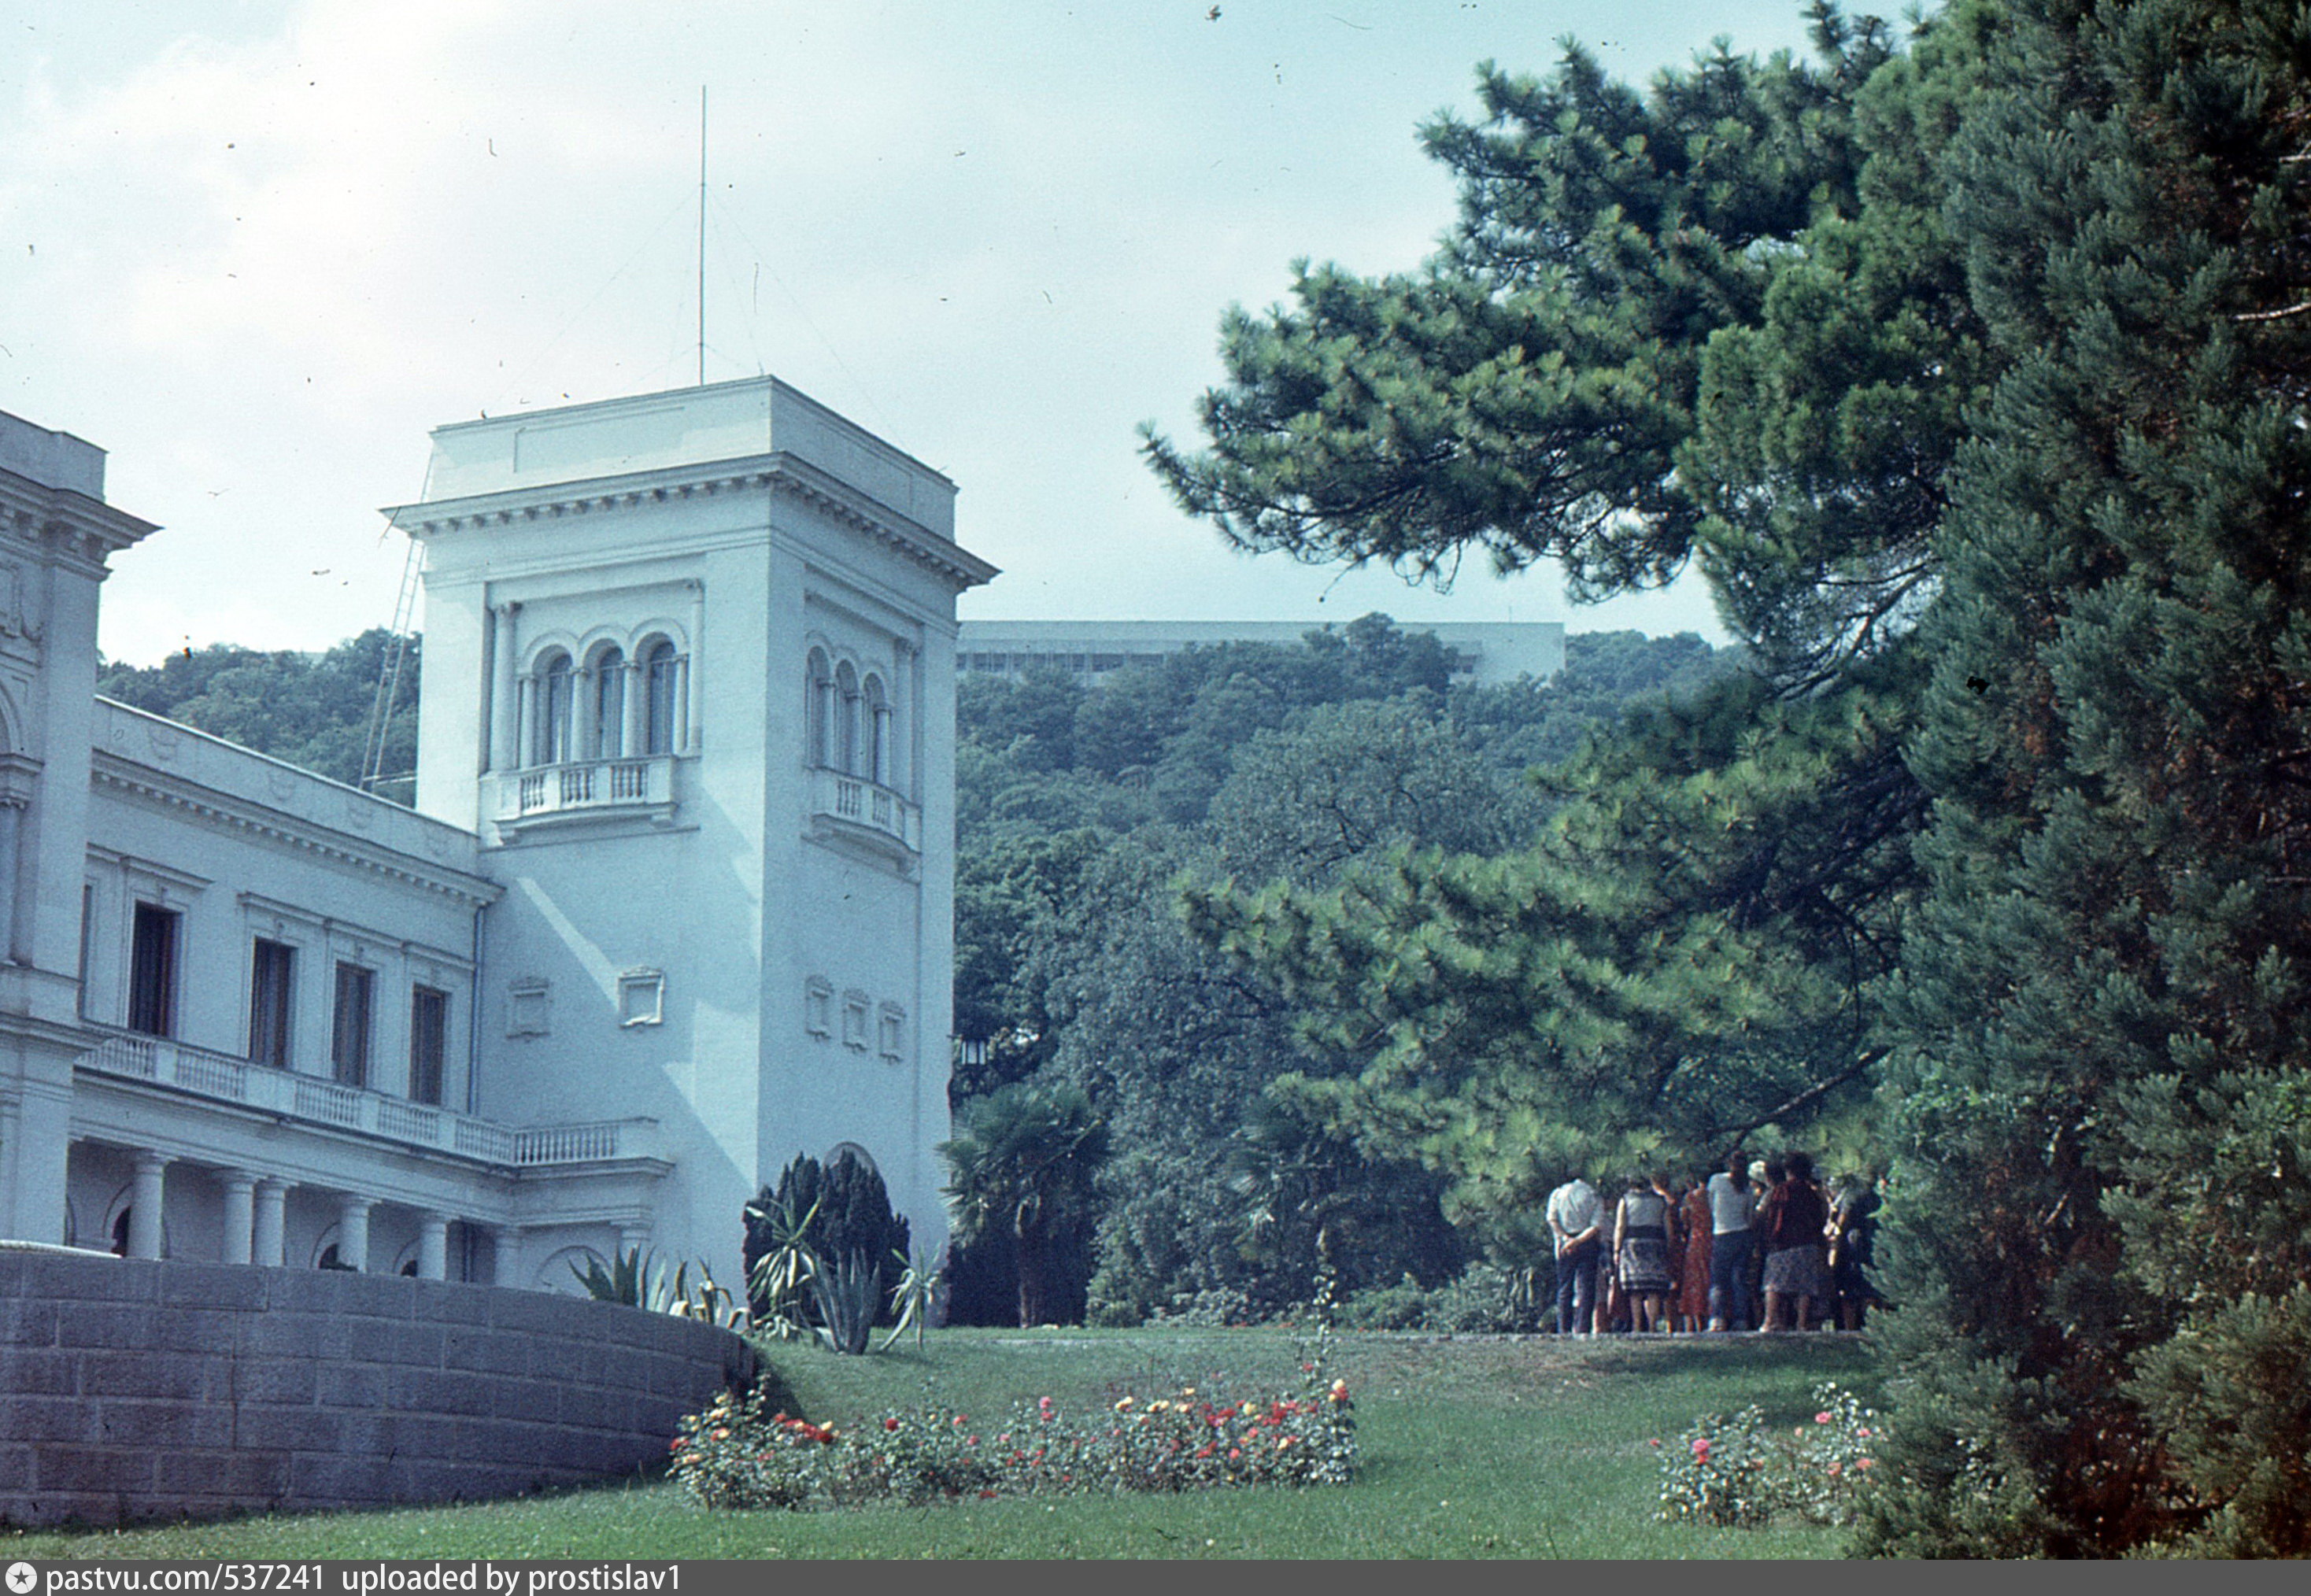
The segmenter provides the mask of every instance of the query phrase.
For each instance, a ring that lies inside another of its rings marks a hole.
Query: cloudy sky
[[[1575,610],[1546,571],[1504,581],[1472,566],[1448,597],[1394,579],[1234,555],[1173,508],[1134,453],[1140,422],[1192,436],[1192,399],[1219,376],[1213,336],[1222,309],[1280,298],[1295,255],[1382,272],[1417,263],[1452,218],[1451,183],[1417,149],[1416,126],[1443,108],[1469,109],[1475,62],[1544,70],[1568,33],[1640,80],[1724,35],[1745,52],[1801,45],[1798,0],[13,0],[0,31],[0,407],[110,450],[109,499],[165,529],[115,563],[101,642],[109,656],[144,663],[190,642],[316,649],[390,619],[406,548],[376,511],[420,495],[432,425],[695,380],[699,91],[709,92],[706,377],[775,373],[955,477],[962,540],[1006,572],[963,601],[965,616],[1347,620],[1377,608],[1407,619],[1540,620],[1722,636],[1697,589]]]

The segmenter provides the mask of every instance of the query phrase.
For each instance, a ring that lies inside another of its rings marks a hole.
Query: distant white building
[[[361,1268],[568,1289],[572,1261],[642,1242],[737,1285],[741,1207],[796,1154],[866,1153],[927,1248],[946,1236],[935,1145],[948,1135],[955,595],[994,572],[955,543],[951,483],[775,379],[761,379],[439,428],[424,500],[388,513],[425,548],[426,631],[416,813],[93,695],[97,597],[108,557],[155,528],[104,503],[101,450],[0,414],[0,1234],[153,1256]]]
[[[1017,677],[1032,667],[1055,667],[1089,684],[1135,662],[1157,659],[1186,650],[1230,642],[1297,644],[1311,632],[1337,632],[1336,623],[1251,622],[964,621],[958,634],[959,668],[966,673]],[[1403,623],[1396,624],[1405,633],[1434,635],[1452,658],[1453,676],[1481,686],[1512,683],[1527,675],[1544,681],[1563,668],[1565,646],[1562,623]]]

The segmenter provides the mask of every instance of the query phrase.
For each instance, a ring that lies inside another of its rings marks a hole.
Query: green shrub
[[[1391,1286],[1365,1287],[1340,1301],[1333,1310],[1333,1321],[1339,1328],[1369,1330],[1399,1330],[1422,1328],[1426,1316],[1428,1296],[1413,1276],[1407,1272],[1399,1282]]]

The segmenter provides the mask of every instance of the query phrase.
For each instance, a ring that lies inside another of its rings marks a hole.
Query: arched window
[[[855,775],[861,773],[860,689],[856,674],[847,661],[837,667],[835,685],[838,704],[836,763],[843,772]]]
[[[593,720],[590,758],[618,759],[624,753],[625,661],[623,652],[615,646],[604,649],[594,661]]]
[[[868,721],[867,764],[863,773],[877,785],[892,786],[892,711],[882,679],[871,674],[865,682],[864,700]]]
[[[807,655],[806,693],[807,736],[807,762],[817,768],[831,764],[833,715],[832,678],[826,655],[814,647]]]
[[[662,638],[650,644],[644,655],[647,700],[646,706],[645,748],[650,754],[676,753],[676,712],[679,682],[679,660],[674,643]]]
[[[571,757],[572,672],[569,655],[557,651],[542,659],[536,673],[535,734],[532,764],[542,765],[562,763]]]

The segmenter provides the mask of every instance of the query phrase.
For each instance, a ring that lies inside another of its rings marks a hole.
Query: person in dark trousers
[[[1597,1265],[1600,1257],[1603,1208],[1596,1190],[1577,1172],[1549,1196],[1546,1215],[1556,1249],[1557,1319],[1558,1333],[1591,1333],[1596,1311]]]

